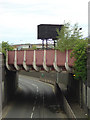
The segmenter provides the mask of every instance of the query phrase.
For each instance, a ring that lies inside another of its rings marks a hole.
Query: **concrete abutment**
[[[18,87],[18,72],[16,71],[8,71],[6,68],[5,81],[4,80],[5,84],[4,82],[5,88],[5,98],[6,102],[7,102],[13,99],[13,98]]]

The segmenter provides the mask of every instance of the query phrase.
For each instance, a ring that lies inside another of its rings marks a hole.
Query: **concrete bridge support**
[[[5,84],[4,82],[5,87],[4,85],[5,89],[5,97],[6,103],[11,100],[12,100],[18,87],[18,72],[16,71],[10,71],[6,69],[5,78],[5,82],[4,80]]]

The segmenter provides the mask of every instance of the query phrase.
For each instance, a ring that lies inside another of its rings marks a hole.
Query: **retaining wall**
[[[63,93],[58,85],[57,83],[55,88],[56,88],[55,92],[56,90],[56,94],[58,94],[60,101],[62,106],[61,106],[63,110],[64,110],[68,117],[69,118],[74,118],[72,119],[76,120],[76,117],[69,104]]]
[[[57,93],[60,100],[60,104],[62,108],[65,112],[67,114],[68,118],[74,118],[74,120],[76,119],[76,117],[71,108],[68,102],[64,96],[60,88],[56,82],[57,80],[57,73],[55,72],[50,73],[44,72],[43,73],[44,76],[42,76],[42,73],[36,72],[28,72],[22,71],[18,74],[28,75],[29,76],[36,77],[40,78],[40,80],[47,83],[52,84],[56,87],[55,88],[56,95]],[[65,87],[65,89],[68,84],[68,76],[69,78],[68,73],[64,72],[65,73],[60,73],[58,76],[59,79],[58,80],[59,83],[60,81],[62,85],[63,83]],[[61,81],[60,80],[61,78]]]

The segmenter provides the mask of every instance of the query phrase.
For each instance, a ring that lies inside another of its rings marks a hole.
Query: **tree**
[[[2,45],[2,52],[4,55],[5,57],[6,55],[6,50],[13,50],[15,48],[10,45],[9,44],[8,42],[4,42],[3,40]]]
[[[84,81],[82,82],[85,82],[87,74],[87,48],[88,42],[86,38],[85,40],[83,39],[77,42],[79,43],[77,44],[76,45],[73,49],[72,54],[71,52],[71,57],[74,57],[76,59],[74,65],[74,67],[75,79],[79,80],[79,79]]]
[[[70,23],[65,23],[65,25],[61,28],[60,32],[58,28],[57,30],[57,35],[58,33],[57,40],[57,44],[56,49],[60,50],[61,51],[70,50],[68,49],[73,49],[73,47],[78,43],[76,42],[82,38],[82,35],[79,28],[78,29],[78,24],[77,23],[72,27],[71,28]]]
[[[67,50],[66,51],[70,49],[72,49],[71,57],[74,57],[75,58],[74,69],[75,79],[81,80],[85,81],[86,80],[87,72],[86,70],[87,66],[86,68],[87,60],[87,52],[86,54],[87,48],[86,50],[87,46],[87,41],[88,41],[87,39],[83,39],[82,36],[83,36],[81,32],[80,31],[81,27],[79,30],[78,24],[76,24],[71,28],[70,29],[70,25],[71,24],[67,23],[62,27],[61,31],[57,30],[58,35],[57,38],[57,45],[56,49],[61,50],[59,51],[63,51]]]
[[[32,45],[32,48],[30,49],[35,50],[37,49],[36,45]]]

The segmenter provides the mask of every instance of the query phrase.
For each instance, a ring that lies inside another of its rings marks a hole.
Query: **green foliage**
[[[33,45],[31,49],[34,50],[38,49],[37,48],[36,45]]]
[[[0,42],[0,52],[2,52],[2,44]]]
[[[73,50],[71,54],[71,57],[74,57],[76,59],[74,65],[74,67],[75,79],[79,80],[80,79],[84,81],[86,80],[87,72],[87,48],[86,50],[87,46],[87,42],[88,43],[86,38],[86,40],[82,39],[80,40],[79,40],[75,47],[74,46]]]
[[[57,31],[57,35],[58,33],[57,40],[57,44],[56,49],[60,50],[61,51],[70,50],[68,49],[73,49],[73,48],[76,44],[79,38],[80,39],[82,37],[81,33],[78,27],[78,24],[76,24],[72,27],[70,27],[70,23],[66,23],[62,28],[60,32],[58,28]]]
[[[6,50],[13,50],[14,49],[10,44],[9,46],[8,42],[4,42],[3,40],[2,45],[2,52],[4,55],[5,57],[6,55]]]
[[[73,50],[71,56],[72,57],[76,58],[75,59],[74,68],[75,79],[80,80],[86,81],[84,80],[86,80],[87,72],[87,65],[86,67],[87,61],[87,52],[86,54],[87,48],[86,50],[88,41],[89,40],[85,39],[86,40],[82,39],[82,33],[80,32],[81,28],[78,28],[78,24],[76,24],[72,27],[71,28],[69,23],[66,23],[62,28],[60,32],[57,28],[58,37],[57,35],[57,45],[56,49],[61,50],[59,51],[63,51],[71,49]]]

